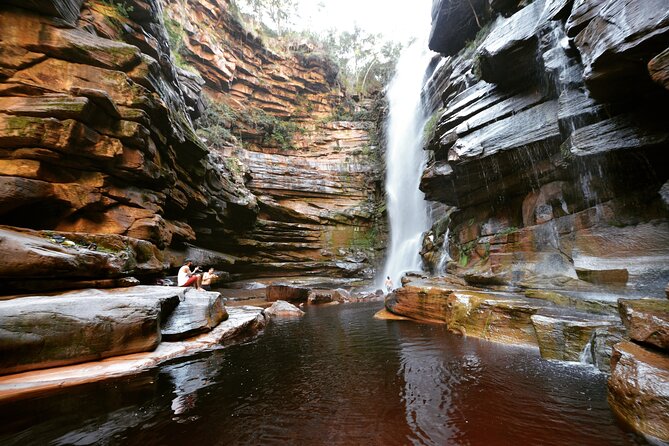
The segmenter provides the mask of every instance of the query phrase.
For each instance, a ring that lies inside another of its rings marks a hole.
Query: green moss
[[[134,11],[134,5],[127,5],[125,0],[116,1],[110,0],[101,0],[101,3],[114,9],[118,15],[123,17],[128,18],[130,13]]]

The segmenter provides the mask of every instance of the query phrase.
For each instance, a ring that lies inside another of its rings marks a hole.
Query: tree
[[[280,34],[292,25],[297,14],[299,0],[237,0],[238,4],[244,8],[250,10],[258,21],[264,24]]]

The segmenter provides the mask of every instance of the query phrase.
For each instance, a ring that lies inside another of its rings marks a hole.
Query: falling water
[[[448,261],[452,260],[449,253],[449,242],[450,228],[447,228],[444,235],[444,239],[441,250],[441,255],[436,269],[436,273],[440,275],[444,275],[446,273]]]
[[[423,130],[428,117],[421,100],[421,93],[429,63],[433,55],[428,49],[426,37],[418,39],[404,50],[398,62],[396,73],[388,88],[389,115],[387,121],[386,182],[387,204],[390,227],[390,246],[388,256],[381,281],[389,275],[396,286],[404,271],[421,269],[420,251],[422,235],[429,227],[428,208],[423,194],[419,189],[419,183],[426,161],[426,155],[422,147],[423,141]],[[424,28],[429,31],[429,25]]]

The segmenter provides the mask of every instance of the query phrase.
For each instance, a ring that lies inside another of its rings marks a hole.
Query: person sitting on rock
[[[193,271],[189,270],[192,265],[192,260],[187,259],[184,264],[179,270],[177,283],[179,287],[187,287],[194,286],[198,290],[203,290],[201,286],[202,282],[202,275],[196,274],[199,270],[199,267],[196,267]]]
[[[202,283],[203,288],[206,290],[210,290],[211,286],[212,283],[216,281],[218,277],[215,273],[215,272],[214,268],[210,268],[208,271],[203,274]]]

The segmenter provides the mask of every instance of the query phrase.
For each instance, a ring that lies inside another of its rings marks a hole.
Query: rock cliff
[[[376,134],[376,117],[371,102],[354,107],[337,85],[337,67],[308,43],[301,41],[271,47],[271,40],[261,38],[243,28],[227,1],[205,3],[191,0],[169,3],[166,10],[181,58],[185,65],[202,75],[208,102],[216,106],[211,121],[198,123],[211,149],[237,170],[244,184],[257,198],[260,210],[256,226],[238,233],[217,227],[211,235],[201,235],[207,244],[233,254],[239,259],[231,269],[241,277],[313,275],[343,277],[372,276],[371,268],[383,237],[381,169]],[[212,126],[220,126],[223,132],[208,132]]]
[[[434,224],[424,238],[422,254],[426,267],[446,277],[432,280],[405,278],[406,284],[386,301],[387,310],[410,317],[442,323],[461,333],[500,342],[536,345],[544,358],[589,362],[610,373],[608,398],[614,411],[634,428],[647,435],[669,442],[666,326],[669,310],[666,300],[638,299],[642,297],[664,297],[669,275],[669,172],[666,153],[669,148],[667,62],[669,42],[669,9],[664,1],[585,0],[481,1],[434,0],[431,48],[443,54],[434,76],[424,91],[425,101],[434,111],[430,124],[431,138],[426,147],[431,157],[420,182],[427,199],[440,203],[433,207]],[[495,293],[485,292],[475,286],[494,287]],[[438,268],[447,262],[447,272]]]
[[[0,241],[0,253],[11,258],[25,253],[37,260],[44,251],[70,258],[66,267],[50,271],[30,263],[21,266],[20,281],[8,282],[18,272],[2,270],[3,281],[16,289],[38,282],[36,289],[47,289],[55,278],[83,283],[92,279],[117,279],[131,274],[143,278],[177,266],[185,256],[250,277],[315,272],[338,276],[362,276],[370,264],[378,220],[379,169],[365,163],[376,156],[372,122],[340,122],[332,118],[346,99],[336,84],[336,68],[306,45],[280,55],[243,28],[229,1],[187,1],[162,3],[157,0],[129,0],[122,2],[70,0],[21,2],[12,0],[0,6],[0,225],[5,225]],[[225,132],[217,133],[201,121],[221,114],[210,110],[215,105],[234,112],[233,122],[215,124]],[[95,258],[114,267],[98,268],[99,276],[80,268]],[[15,241],[26,236],[45,241],[34,240],[27,247]]]
[[[669,13],[664,2],[584,1],[537,0],[522,8],[517,2],[495,2],[474,20],[457,21],[470,40],[455,49],[440,29],[448,29],[463,11],[454,6],[465,1],[436,1],[431,48],[450,54],[440,63],[437,85],[430,85],[425,94],[442,102],[433,117],[435,131],[427,147],[432,156],[420,184],[428,199],[447,204],[446,211],[435,215],[435,224],[424,241],[423,256],[427,265],[435,268],[443,254],[440,250],[447,235],[452,269],[473,284],[508,284],[533,287],[564,286],[567,281],[578,287],[606,285],[639,295],[660,293],[669,280],[669,206],[666,196],[667,183],[666,152],[668,147],[666,71],[664,51],[669,45]]]

